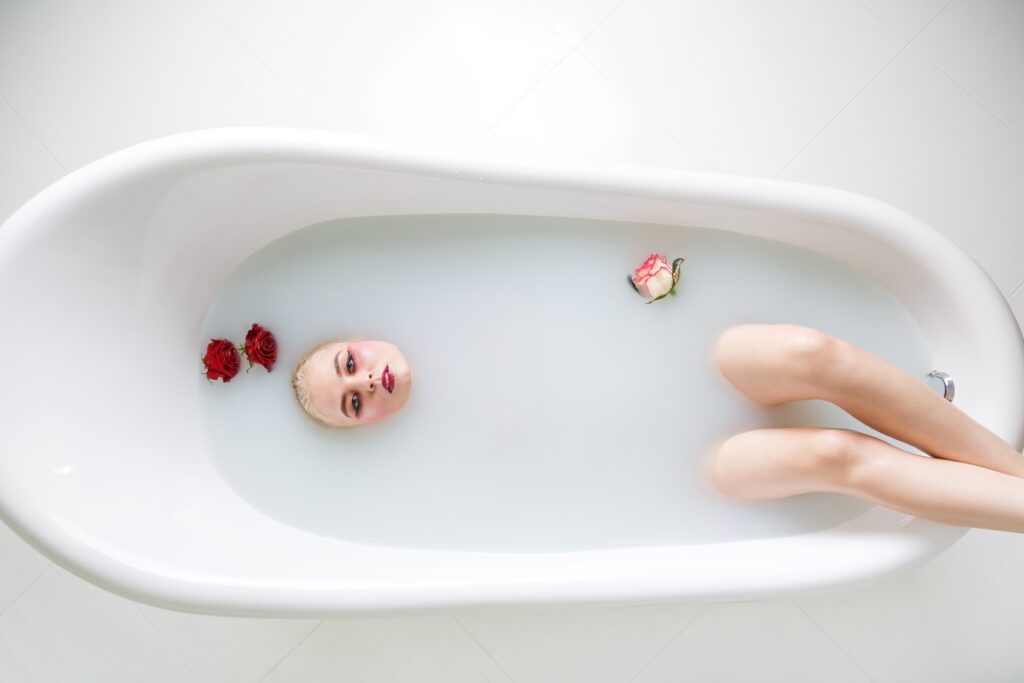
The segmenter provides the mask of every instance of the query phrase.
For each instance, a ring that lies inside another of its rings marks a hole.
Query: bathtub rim
[[[376,554],[394,554],[397,561],[413,561],[420,555],[437,552],[467,562],[515,557],[565,558],[603,570],[587,576],[479,580],[463,578],[401,582],[321,582],[208,575],[123,554],[118,561],[87,540],[55,547],[21,526],[9,525],[29,544],[64,569],[122,597],[164,609],[208,615],[273,618],[362,617],[436,614],[456,610],[516,608],[530,609],[756,601],[843,592],[918,567],[945,551],[972,529],[935,523],[877,506],[844,523],[828,529],[798,535],[681,546],[659,546],[560,553],[488,553],[468,551],[420,551],[378,546],[361,546]],[[660,570],[650,572],[624,571],[606,561],[609,556],[629,554],[633,570],[640,555]],[[758,582],[750,582],[745,562],[760,549]],[[737,589],[729,570],[736,568],[748,585]],[[801,554],[801,572],[792,573],[792,552]],[[874,555],[870,568],[856,562],[867,551]],[[849,531],[859,536],[855,544],[839,537]],[[10,523],[6,508],[0,508],[0,518]],[[700,562],[688,563],[690,553],[698,554]],[[902,518],[895,529],[889,526],[894,518]]]
[[[816,589],[838,589],[924,561],[946,549],[969,530],[889,511],[877,507],[837,527],[797,536],[765,539],[775,552],[783,541],[865,530],[864,519],[872,513],[886,539],[894,542],[884,558],[875,556],[869,566],[850,563],[844,573],[831,566],[829,578],[816,584],[805,575],[796,583],[792,577],[765,575],[760,584],[740,590],[695,583],[692,576],[629,576],[595,579],[593,586],[580,579],[548,580],[517,592],[499,580],[507,598],[498,600],[488,583],[401,587],[392,584],[376,592],[358,587],[261,585],[206,577],[199,583],[178,568],[148,569],[115,560],[92,544],[76,540],[44,513],[25,496],[0,480],[0,516],[23,538],[57,563],[127,597],[170,608],[223,614],[295,616],[510,605],[611,604],[684,600],[711,601],[800,594]],[[851,215],[866,223],[901,222],[907,227],[904,237],[932,230],[900,209],[857,193],[790,181],[615,164],[558,165],[492,157],[470,150],[454,151],[328,131],[268,128],[224,128],[189,132],[136,144],[92,162],[55,181],[15,211],[0,228],[0,253],[17,247],[18,238],[32,229],[36,217],[52,203],[105,184],[125,173],[151,167],[190,163],[194,158],[216,156],[226,160],[272,160],[279,154],[327,165],[340,164],[474,182],[511,184],[678,200],[683,193],[688,201],[711,203],[728,200],[730,205],[752,208],[795,209],[814,216],[849,220]],[[999,343],[1006,355],[1019,354],[1020,338]],[[509,555],[458,551],[437,551],[462,556]],[[763,539],[713,545],[752,544]],[[1018,429],[1018,449],[1024,435]],[[609,601],[610,592],[621,596]]]

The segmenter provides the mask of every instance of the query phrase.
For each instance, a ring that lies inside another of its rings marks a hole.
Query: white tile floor
[[[381,0],[341,3],[319,0],[0,0],[0,219],[65,172],[124,146],[154,136],[214,125],[264,124],[336,129],[544,159],[640,164],[752,174],[827,184],[872,194],[921,216],[980,262],[1024,320],[1024,11],[1022,0],[547,0]],[[628,681],[1024,681],[1024,538],[979,529],[926,565],[847,593],[754,603],[542,610],[486,610],[399,619],[256,620],[198,616],[142,606],[95,588],[46,560],[0,524],[0,677],[2,681]]]

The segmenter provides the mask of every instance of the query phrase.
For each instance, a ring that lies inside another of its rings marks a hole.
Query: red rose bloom
[[[272,333],[258,324],[253,324],[251,329],[247,332],[244,347],[244,351],[249,361],[250,369],[255,363],[265,367],[269,373],[276,360],[277,348],[276,340]]]
[[[240,367],[240,356],[233,343],[225,339],[215,339],[210,341],[202,361],[206,369],[206,375],[209,380],[221,379],[225,382],[229,382],[238,372]]]

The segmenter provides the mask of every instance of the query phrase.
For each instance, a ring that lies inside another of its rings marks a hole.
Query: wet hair
[[[304,376],[305,366],[308,360],[319,351],[339,341],[331,340],[320,344],[310,350],[299,359],[292,377],[292,385],[298,401],[306,413],[318,423],[328,427],[335,427],[338,425],[330,424],[314,407]]]

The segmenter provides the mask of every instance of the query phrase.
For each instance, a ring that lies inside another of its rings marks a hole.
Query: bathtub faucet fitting
[[[955,391],[954,382],[949,374],[941,371],[934,370],[929,373],[929,377],[937,377],[943,382],[944,388],[943,397],[952,403]]]

